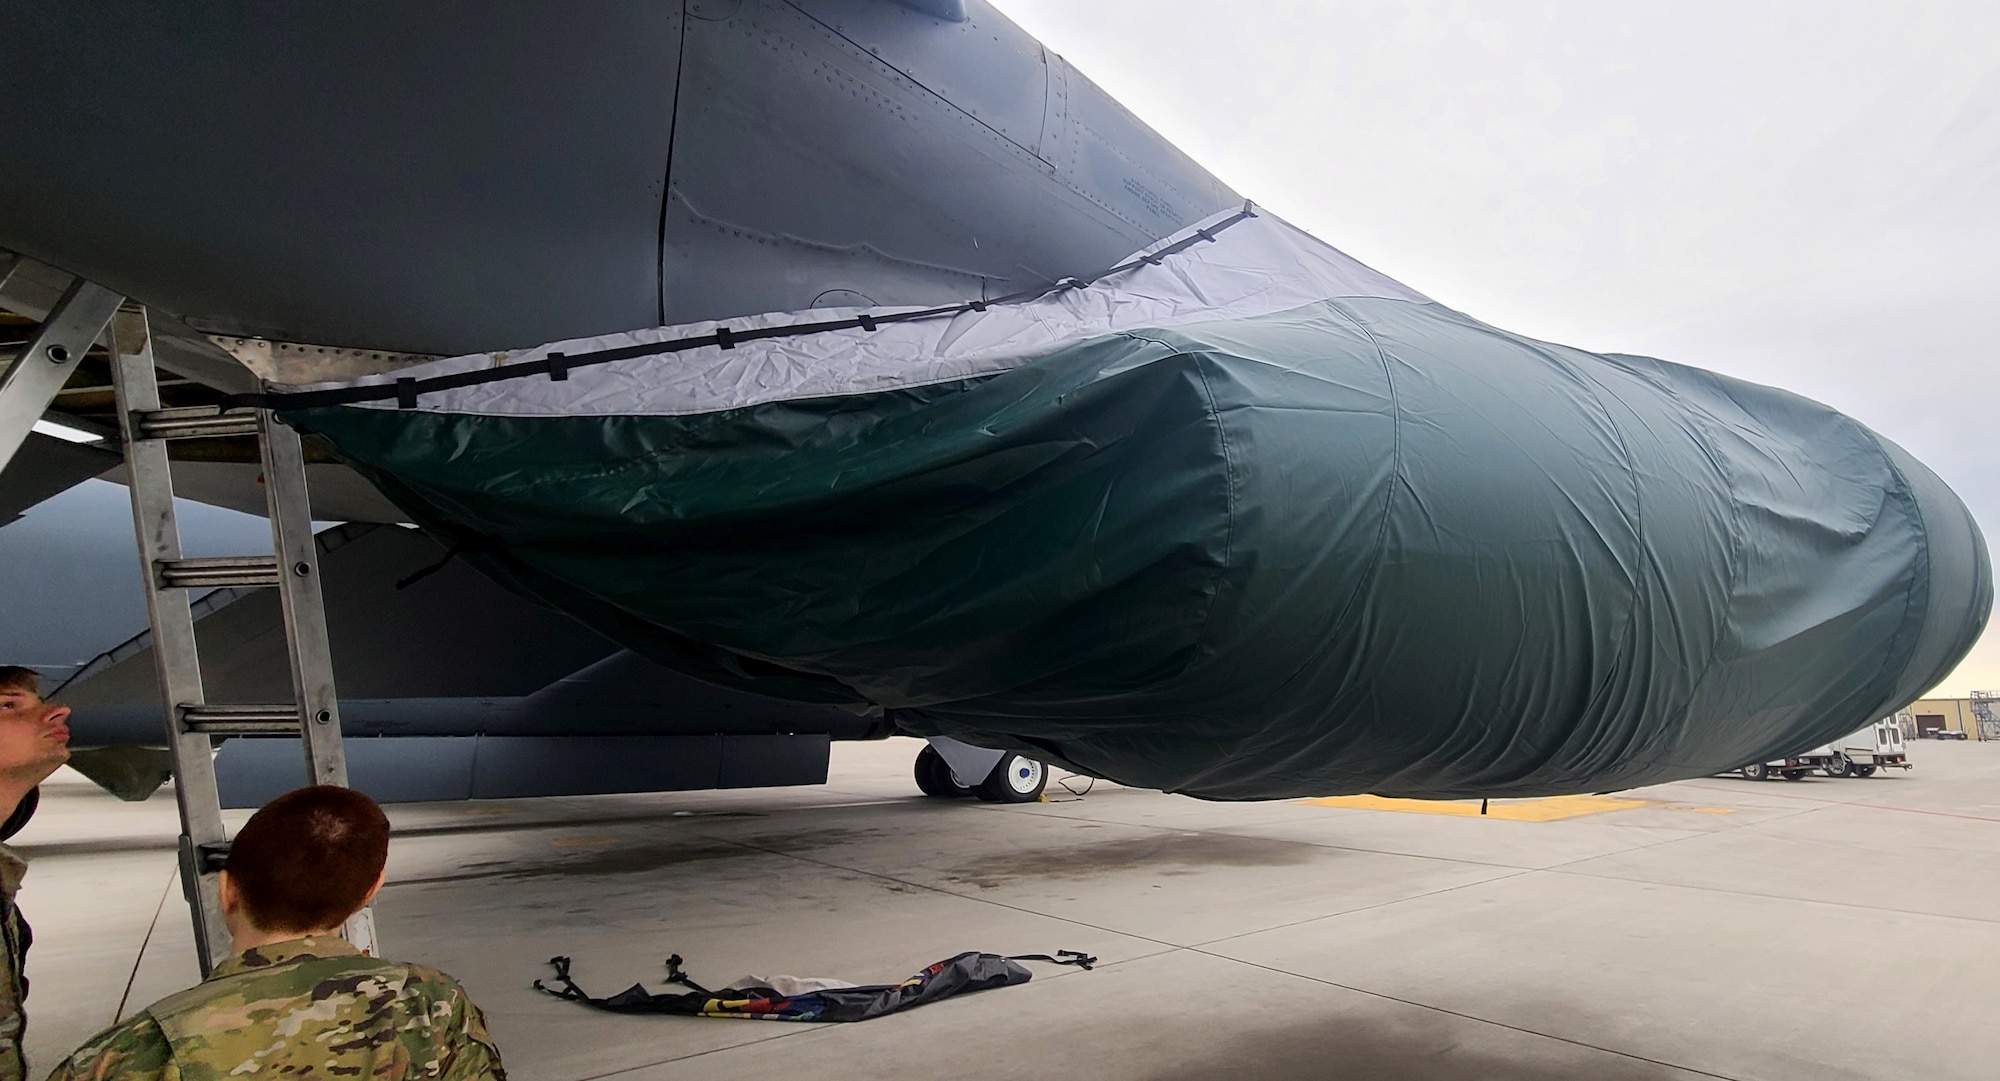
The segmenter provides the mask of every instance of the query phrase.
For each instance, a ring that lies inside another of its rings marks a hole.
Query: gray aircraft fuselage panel
[[[1094,270],[1237,199],[1236,195],[987,4],[861,0],[713,0],[676,4],[362,4],[229,9],[194,21],[138,0],[87,0],[60,5],[7,4],[0,59],[0,246],[107,284],[205,332],[443,355],[668,323],[822,306],[922,303],[995,295]]]
[[[327,618],[345,733],[356,736],[644,736],[806,732],[846,739],[873,738],[889,731],[881,720],[832,707],[798,704],[706,684],[625,651],[564,615],[508,592],[458,560],[438,565],[446,551],[416,529],[349,524],[319,534]],[[290,700],[291,690],[277,595],[265,589],[219,590],[194,604],[205,692],[209,702],[257,703]],[[148,631],[105,654],[50,696],[74,708],[73,743],[78,747],[158,744],[166,730]]]
[[[318,534],[326,613],[336,676],[343,698],[502,698],[528,695],[618,652],[620,648],[557,612],[508,592],[457,560],[441,563],[446,551],[418,530],[350,523]],[[209,702],[288,702],[293,693],[276,591],[248,587],[218,591],[195,602],[197,636],[201,646],[203,685]],[[91,745],[93,716],[118,706],[140,706],[156,719],[164,716],[147,630],[99,658],[51,695],[76,709],[78,745]]]
[[[219,9],[194,19],[176,8],[127,0],[9,6],[0,43],[0,208],[0,245],[101,282],[210,330],[337,344],[412,342],[419,351],[451,352],[464,340],[535,340],[546,326],[629,326],[657,315],[657,232],[681,19],[678,5],[306,4]]]

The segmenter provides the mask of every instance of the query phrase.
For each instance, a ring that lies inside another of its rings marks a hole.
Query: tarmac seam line
[[[1879,905],[1865,904],[1791,895],[1765,893],[1721,887],[1643,878],[1635,878],[1577,870],[1564,870],[1555,872],[1566,875],[1627,884],[1653,886],[1760,899],[1818,905],[1867,912],[1919,917],[1938,920],[2000,924],[2000,919],[1929,912]]]
[[[783,1039],[818,1035],[830,1037],[836,1032],[850,1026],[834,1026],[791,1023],[796,1026],[794,1031],[780,1032],[770,1036],[727,1046],[711,1048],[657,1061],[634,1065],[603,1073],[574,1078],[570,1081],[597,1081],[708,1056],[750,1048]],[[1093,970],[1106,969],[1137,961],[1163,957],[1182,952],[1198,952],[1182,946],[1169,946],[1162,950],[1109,961],[1101,961],[1093,966]],[[1049,986],[1049,980],[1031,981],[1025,986],[1032,988]],[[944,891],[934,891],[957,897],[962,896]],[[817,864],[832,869],[843,869],[824,864]],[[854,872],[864,874],[869,872]]]
[[[1537,873],[1537,869],[1519,869],[1513,873],[1444,887],[1419,893],[1369,904],[1224,936],[1189,945],[1185,949],[1196,950],[1260,934],[1296,928],[1325,920],[1335,919],[1466,889],[1494,884]]]
[[[816,866],[846,872],[910,887],[945,896],[993,906],[1005,910],[1111,934],[1164,947],[1162,951],[1121,959],[1134,960],[1192,947],[1140,934],[1039,911],[985,897],[963,893],[926,883],[908,880],[886,873],[851,867],[734,839],[704,835],[709,839],[723,842],[753,851],[792,859]],[[1096,967],[1104,967],[1118,962],[1101,962]]]
[[[1542,867],[1523,867],[1428,855],[1411,857],[1432,861],[1478,867],[1505,868],[1512,873],[1349,909],[1206,941],[1197,945],[1173,943],[1150,936],[1095,924],[957,891],[884,873],[844,865],[692,829],[688,832],[708,839],[767,854],[790,858],[809,864],[866,876],[952,897],[990,905],[1011,911],[1040,917],[1175,949],[1200,950],[1202,945],[1224,942],[1254,934],[1298,926],[1389,906],[1460,889],[1510,880],[1539,872],[1555,870],[1611,855],[1620,855],[1728,832],[1812,813],[1821,808],[1805,808],[1777,818],[1710,831],[1695,831],[1608,853],[1603,853]],[[1170,826],[1118,823],[1165,833],[1213,833],[1237,836],[1224,830],[1194,830]],[[1378,855],[1404,855],[1303,841],[1299,843],[1336,850]],[[1038,816],[1085,822],[1069,815],[1044,814]]]
[[[1040,812],[1037,817],[1101,825],[1113,825],[1171,833],[1211,834],[1263,840],[1280,840],[1338,851],[1519,871],[1543,870],[1547,868],[1422,853],[1412,853],[1293,838],[1274,838],[1260,834],[1236,832],[1246,827],[1194,827],[1157,825],[1146,823],[1108,822],[1071,815]],[[1592,858],[1642,849],[1648,845],[1636,845],[1632,847],[1585,858]],[[1711,831],[1676,831],[1696,835],[1703,835]],[[1650,829],[1668,829],[1664,827],[1636,827]]]
[[[809,1034],[812,1029],[801,1026],[799,1031],[778,1032],[768,1036],[722,1047],[718,1047],[648,1063],[639,1064],[603,1073],[581,1076],[571,1081],[599,1081],[654,1068],[739,1049],[757,1046],[780,1040]]]
[[[1911,814],[1927,815],[1993,823],[2000,823],[2000,817],[1973,815],[1962,813],[1903,807],[1866,802],[1874,797],[1860,796],[1852,800],[1833,800],[1778,792],[1762,793],[1770,798],[1813,803],[1828,807],[1848,807]],[[1725,791],[1711,786],[1691,786],[1713,791]]]
[[[1671,1062],[1632,1052],[1623,1051],[1586,1041],[1545,1032],[1444,1007],[1244,959],[1215,953],[1196,947],[1188,947],[1189,952],[1199,953],[1210,957],[1357,993],[1524,1034],[1531,1035],[1627,1059],[1723,1081],[1744,1081],[1744,1079]]]
[[[135,955],[131,970],[112,1019],[113,1024],[123,1019],[137,975],[154,932],[157,928],[162,917],[165,905],[180,875],[177,867],[168,877],[152,919],[147,925],[146,932]]]
[[[1577,864],[1647,850],[1653,848],[1746,828],[1759,823],[1747,823],[1719,830],[1694,832],[1678,837],[1666,838],[1610,853],[1599,854],[1542,867],[1528,868],[1514,868],[1512,873],[1446,887],[1350,909],[1206,941],[1187,948],[1196,949],[1270,931],[1293,928],[1312,923],[1392,906],[1459,890],[1499,883],[1538,873],[1553,872],[1583,874],[1563,870]],[[1485,867],[1508,866],[1439,857],[1431,857],[1469,866]],[[1806,809],[1780,818],[1787,818],[1810,813],[1815,809]]]
[[[1667,838],[1611,853],[1594,855],[1539,868],[1517,868],[1514,873],[1468,882],[1367,905],[1222,937],[1186,947],[1195,950],[1271,931],[1284,930],[1428,898],[1455,891],[1500,883],[1539,873],[1556,873],[1630,883],[1634,880],[1567,870],[1579,864],[1710,836],[1715,836],[1758,825],[1813,813],[1820,808],[1808,808],[1775,818],[1712,831],[1701,831],[1678,837]],[[1473,866],[1505,866],[1479,863],[1475,861],[1447,860]]]

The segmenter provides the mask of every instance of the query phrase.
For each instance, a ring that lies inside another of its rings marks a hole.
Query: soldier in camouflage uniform
[[[453,979],[432,969],[369,958],[330,934],[293,939],[244,951],[221,963],[203,983],[153,1004],[147,1010],[89,1040],[51,1075],[50,1081],[98,1081],[176,1077],[189,1081],[219,1081],[241,1074],[300,1077],[475,1079],[505,1077],[480,1011]]]
[[[389,824],[369,798],[349,789],[320,786],[290,792],[259,811],[236,836],[221,880],[222,906],[236,952],[199,985],[165,999],[88,1041],[50,1075],[50,1081],[166,1080],[221,1081],[242,1075],[397,1081],[420,1078],[450,1081],[505,1077],[482,1013],[453,979],[432,969],[367,957],[339,938],[336,929],[370,900],[381,884]]]
[[[68,759],[68,708],[49,706],[41,701],[37,676],[31,669],[0,665],[0,821],[0,841],[18,831],[32,812],[38,795],[37,786]],[[0,967],[0,1077],[0,1081],[25,1081],[27,1068],[22,1047],[25,1024],[24,1007],[28,989],[24,963],[31,939],[29,928],[14,902],[27,866],[17,853],[0,843]]]

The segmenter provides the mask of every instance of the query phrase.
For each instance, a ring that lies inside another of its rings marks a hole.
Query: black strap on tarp
[[[397,580],[394,584],[395,591],[401,591],[441,571],[463,553],[466,547],[465,543],[456,543],[446,549],[442,558]]]
[[[1162,249],[1108,269],[1089,279],[1071,278],[1005,296],[913,311],[863,315],[844,319],[756,328],[718,327],[713,333],[577,354],[552,353],[546,358],[426,378],[400,377],[391,382],[306,391],[274,391],[226,396],[226,408],[255,408],[285,411],[393,400],[403,409],[415,408],[421,394],[539,375],[563,382],[578,368],[711,346],[730,349],[743,342],[858,328],[872,331],[885,324],[958,316],[968,312],[982,312],[993,306],[1024,303],[1047,295],[1085,287],[1101,279],[1161,261],[1198,243],[1213,242],[1218,233],[1243,220],[1258,216],[1248,201],[1236,214]]]
[[[649,992],[639,983],[617,994],[601,998],[589,995],[571,977],[571,958],[564,956],[551,958],[554,987],[537,978],[532,986],[552,996],[613,1012],[833,1023],[869,1020],[964,993],[1018,985],[1030,981],[1031,973],[1018,961],[1029,960],[1091,969],[1097,958],[1078,951],[1058,950],[1055,956],[1043,954],[1005,956],[971,950],[932,964],[899,984],[838,988],[786,995],[766,986],[707,990],[687,976],[678,953],[667,960],[667,982],[691,989],[687,993]]]
[[[1043,954],[1010,955],[1005,959],[1015,961],[1036,961],[1068,966],[1075,966],[1087,971],[1093,969],[1097,961],[1096,957],[1079,951],[1057,950],[1055,956]]]

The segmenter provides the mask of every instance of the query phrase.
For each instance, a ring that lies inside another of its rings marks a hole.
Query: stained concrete
[[[1913,774],[1790,783],[1711,778],[1637,791],[1641,806],[1543,823],[1285,803],[1216,805],[1098,783],[1082,798],[1052,787],[1050,803],[1011,807],[920,799],[909,777],[914,742],[838,745],[830,784],[816,788],[422,805],[391,809],[397,832],[378,916],[387,952],[454,972],[484,1007],[515,1079],[936,1076],[1146,1078],[1542,1079],[1988,1079],[2000,1070],[2000,745],[1917,743]],[[34,862],[20,901],[36,928],[28,1048],[38,1075],[95,1029],[195,979],[187,916],[173,873],[173,800],[119,805],[70,774],[50,782],[41,814],[15,842]],[[598,994],[657,979],[672,952],[711,985],[754,971],[891,982],[960,949],[1043,952],[1084,949],[1103,959],[1094,972],[1038,966],[1034,982],[856,1026],[814,1026],[599,1014],[533,991],[550,955],[572,955],[578,981]]]

